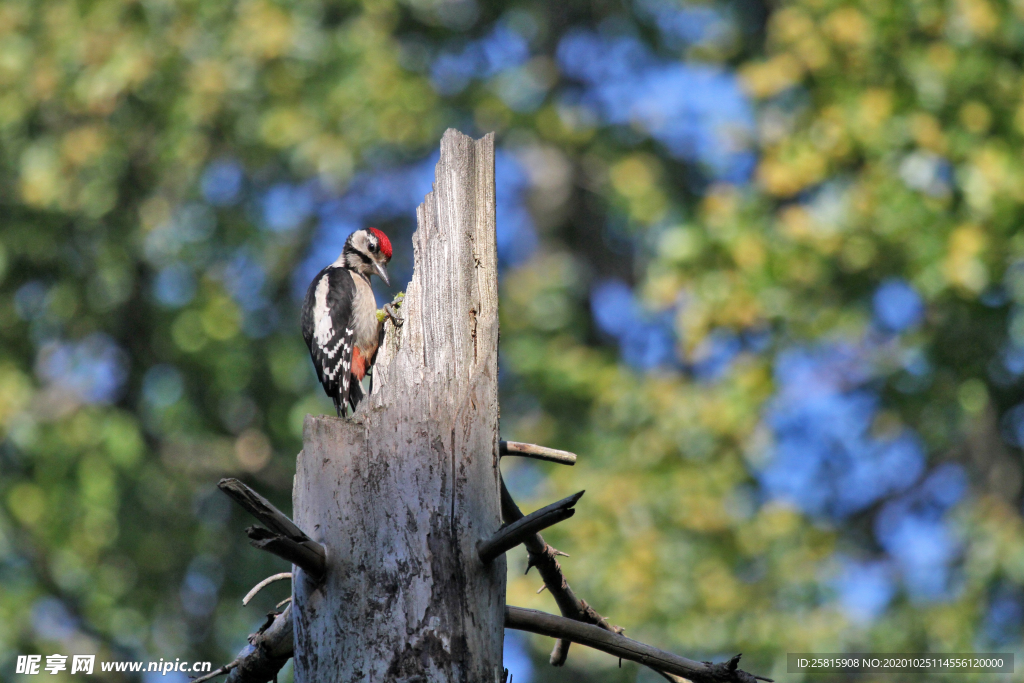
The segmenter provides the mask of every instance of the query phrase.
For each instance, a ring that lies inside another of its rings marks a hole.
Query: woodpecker
[[[318,273],[309,286],[304,301],[301,318],[302,333],[310,352],[319,380],[328,396],[332,398],[339,418],[351,408],[353,412],[363,396],[361,381],[375,358],[383,327],[378,321],[376,301],[370,283],[370,276],[376,273],[388,286],[390,282],[386,267],[392,256],[392,246],[383,232],[373,227],[355,231],[348,238],[338,259]]]

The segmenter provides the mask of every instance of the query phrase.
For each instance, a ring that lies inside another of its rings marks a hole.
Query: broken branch
[[[294,646],[291,605],[288,605],[280,614],[268,614],[268,620],[259,630],[248,637],[249,644],[243,648],[232,662],[202,677],[195,679],[192,683],[202,683],[223,674],[229,674],[225,683],[264,683],[275,679],[283,666],[293,656]]]
[[[685,677],[694,683],[753,683],[757,680],[771,681],[738,669],[739,654],[726,663],[712,664],[687,659],[592,625],[534,610],[511,606],[505,606],[505,627],[525,631],[576,642],[621,658],[640,663],[658,671]]]
[[[510,441],[499,441],[499,452],[501,456],[509,455],[525,457],[573,466],[576,462],[577,456],[573,453],[561,450],[544,447],[532,444]]]
[[[573,495],[551,504],[502,527],[490,538],[480,543],[478,547],[479,558],[486,565],[505,552],[536,535],[539,531],[571,517],[575,514],[574,506],[585,491],[581,491]]]
[[[236,502],[270,530],[278,534],[295,538],[308,538],[304,532],[296,526],[290,518],[280,511],[261,495],[240,481],[234,478],[223,478],[218,484],[218,488]]]
[[[275,533],[261,527],[253,526],[246,529],[250,544],[255,548],[275,555],[304,570],[317,582],[323,575],[326,565],[325,556],[322,552],[318,553],[315,548],[308,544]],[[311,541],[308,543],[319,546]]]
[[[314,541],[300,529],[290,519],[259,494],[235,478],[224,478],[217,484],[220,489],[268,528],[250,527],[247,531],[251,544],[258,549],[265,550],[279,556],[306,571],[315,580],[322,578],[326,565],[326,551],[322,545]]]
[[[585,601],[577,597],[567,582],[557,559],[557,555],[565,555],[545,542],[541,534],[537,533],[525,538],[523,542],[528,552],[528,572],[530,567],[536,567],[563,616],[594,625],[617,634],[623,632],[622,628],[612,625]],[[501,479],[501,502],[503,519],[507,522],[514,522],[524,517]],[[550,657],[550,663],[554,666],[563,666],[567,656],[570,641],[559,639],[556,643]]]

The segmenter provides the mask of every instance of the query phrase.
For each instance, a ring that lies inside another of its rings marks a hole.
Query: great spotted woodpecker
[[[333,399],[339,417],[351,406],[352,412],[363,396],[361,381],[374,360],[379,344],[383,326],[378,320],[376,303],[369,276],[376,273],[386,284],[390,284],[386,266],[392,255],[392,246],[384,233],[375,228],[356,230],[348,238],[338,259],[318,273],[308,288],[302,310],[301,322],[303,335],[309,349],[318,377],[327,395]]]

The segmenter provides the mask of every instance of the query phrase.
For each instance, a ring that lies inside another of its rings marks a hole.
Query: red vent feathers
[[[387,259],[390,260],[392,256],[392,246],[387,236],[383,232],[376,228],[371,227],[367,229],[377,237],[380,251],[384,254]]]

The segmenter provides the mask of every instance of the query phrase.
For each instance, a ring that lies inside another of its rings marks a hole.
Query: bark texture
[[[351,419],[307,416],[294,487],[294,521],[327,549],[326,573],[319,583],[298,570],[294,584],[295,676],[297,683],[352,681],[501,683],[505,579],[504,556],[485,566],[478,558],[477,545],[500,528],[497,366],[498,308],[493,135],[475,141],[451,129],[443,137],[434,188],[417,211],[418,228],[413,237],[415,268],[401,312],[405,324],[396,330],[390,323],[374,369],[374,389]]]

